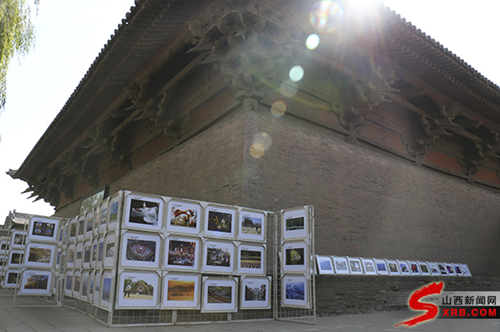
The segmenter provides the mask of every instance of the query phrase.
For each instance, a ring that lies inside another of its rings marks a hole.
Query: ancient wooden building
[[[26,181],[34,195],[56,206],[56,216],[72,217],[78,214],[81,200],[106,187],[110,195],[121,189],[273,210],[308,204],[315,206],[316,228],[316,253],[325,254],[468,263],[474,276],[500,276],[500,222],[500,177],[500,89],[446,48],[383,6],[363,15],[342,1],[334,23],[320,32],[311,11],[315,1],[265,0],[138,0],[96,59],[68,101],[13,177]],[[318,33],[321,43],[315,48],[305,46],[309,35]],[[290,70],[299,67],[297,76],[290,78]]]

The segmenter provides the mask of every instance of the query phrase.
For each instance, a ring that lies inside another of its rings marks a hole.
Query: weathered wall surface
[[[462,180],[398,159],[369,147],[350,144],[335,136],[331,131],[287,115],[277,119],[273,118],[267,111],[247,113],[244,180],[242,205],[261,209],[274,210],[308,204],[314,205],[316,221],[316,254],[323,254],[468,263],[474,275],[500,275],[498,256],[500,252],[499,194],[468,184]],[[266,132],[272,139],[272,144],[261,158],[253,158],[249,152],[255,133]]]

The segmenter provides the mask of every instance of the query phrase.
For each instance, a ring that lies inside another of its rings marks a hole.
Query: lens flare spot
[[[336,3],[332,1],[318,1],[311,9],[309,14],[310,22],[314,28],[320,32],[325,33],[330,33],[338,29],[342,22],[343,18],[343,11],[341,7]]]
[[[287,107],[285,102],[281,100],[277,100],[279,101],[274,102],[272,106],[271,107],[271,114],[274,116],[272,117],[278,118],[284,115]]]
[[[257,159],[262,157],[263,156],[265,151],[264,147],[260,144],[258,143],[254,143],[250,148],[250,153],[252,156],[253,157]]]
[[[293,67],[292,67],[289,73],[289,77],[292,82],[297,82],[301,80],[303,78],[304,74],[304,70],[301,66],[297,65]]]
[[[316,34],[310,34],[306,40],[306,47],[311,50],[314,50],[318,46],[320,41],[320,37]]]
[[[272,139],[270,135],[264,132],[260,132],[253,136],[253,145],[257,145],[255,144],[262,146],[264,150],[268,150],[272,143]]]
[[[298,88],[296,83],[295,83],[290,80],[286,80],[281,84],[280,89],[281,92],[284,96],[289,98],[294,96],[297,92]]]

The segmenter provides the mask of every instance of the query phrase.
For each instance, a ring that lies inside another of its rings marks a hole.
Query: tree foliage
[[[0,0],[0,112],[4,109],[6,98],[6,85],[7,73],[10,62],[15,55],[24,56],[28,53],[34,42],[35,36],[34,31],[34,27],[31,20],[31,7],[27,0]],[[39,0],[34,0],[35,7],[38,11]]]

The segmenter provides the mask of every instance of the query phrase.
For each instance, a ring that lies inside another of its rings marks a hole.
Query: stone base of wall
[[[444,291],[500,291],[500,277],[438,277],[422,276],[418,277],[406,276],[395,277],[391,276],[331,276],[322,275],[316,276],[317,316],[323,316],[368,313],[382,311],[404,310],[408,309],[408,299],[415,290],[433,282],[444,282]]]

